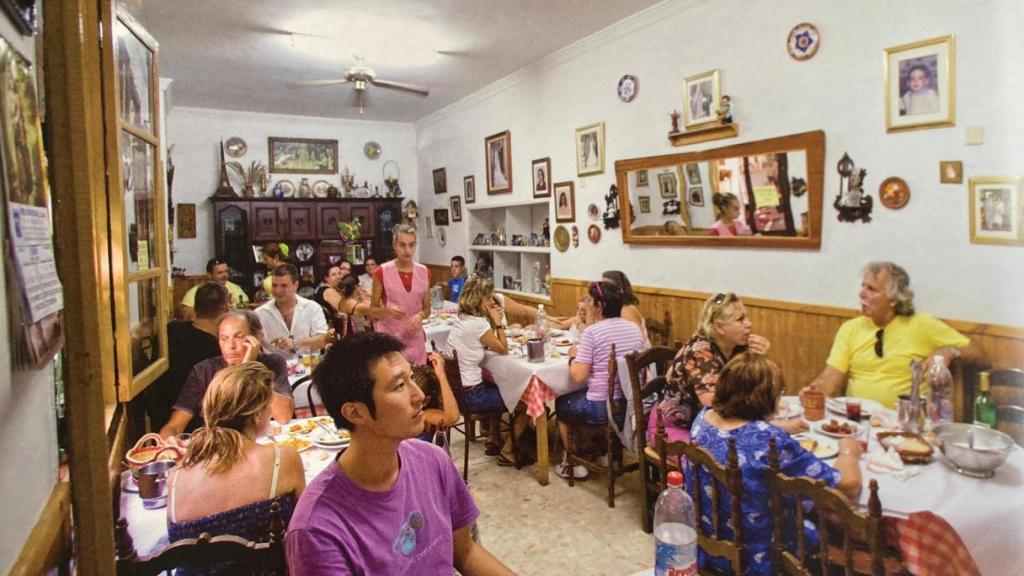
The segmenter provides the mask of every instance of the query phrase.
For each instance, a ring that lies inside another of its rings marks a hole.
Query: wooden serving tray
[[[877,439],[882,446],[888,449],[891,444],[895,445],[894,439],[912,439],[917,441],[928,448],[928,452],[907,451],[897,448],[899,454],[902,460],[906,464],[926,464],[930,462],[935,450],[927,441],[924,437],[918,434],[907,432],[894,431],[890,432],[878,432]]]

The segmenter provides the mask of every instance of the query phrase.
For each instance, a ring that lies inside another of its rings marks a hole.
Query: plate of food
[[[775,418],[782,419],[790,419],[798,417],[802,415],[804,411],[802,406],[798,403],[790,403],[780,399],[775,416]]]
[[[855,437],[860,430],[860,425],[847,421],[838,421],[835,419],[831,419],[827,422],[815,422],[812,427],[814,431],[824,435],[836,438]]]
[[[351,442],[351,437],[349,432],[344,430],[333,432],[321,428],[309,435],[314,444],[318,447],[327,449],[338,448],[346,446]]]
[[[295,449],[296,451],[301,452],[310,448],[313,444],[312,440],[293,434],[291,434],[282,439],[275,439],[275,443],[280,446],[291,447]]]
[[[861,405],[861,418],[868,418],[884,408],[876,401],[864,398],[835,397],[837,398],[826,398],[826,408],[831,412],[843,416],[847,416],[847,400],[859,401]]]
[[[821,459],[831,458],[837,456],[839,450],[838,443],[829,439],[819,438],[815,438],[805,435],[799,435],[794,437],[802,447],[812,453],[817,457]]]
[[[931,459],[935,449],[920,435],[915,433],[894,431],[895,432],[878,432],[877,437],[880,444],[887,449],[892,448],[898,452],[902,461],[907,464],[927,464]]]
[[[570,338],[560,338],[554,339],[554,345],[558,347],[567,347],[572,346],[573,342]]]

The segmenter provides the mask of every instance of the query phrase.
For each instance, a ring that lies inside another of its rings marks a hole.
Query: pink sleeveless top
[[[383,281],[383,285],[387,298],[388,306],[403,310],[403,317],[395,320],[380,319],[375,322],[376,330],[396,337],[407,345],[402,355],[412,364],[426,364],[425,335],[421,325],[412,330],[407,330],[408,321],[421,310],[424,296],[429,289],[428,270],[424,265],[414,262],[412,289],[406,291],[393,260],[380,265]]]

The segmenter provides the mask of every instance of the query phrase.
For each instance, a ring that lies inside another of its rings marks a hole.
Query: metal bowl
[[[1006,434],[986,427],[963,423],[953,423],[937,426],[933,431],[945,459],[958,473],[974,477],[987,478],[994,476],[994,470],[1004,463],[1014,446],[1013,440]]]

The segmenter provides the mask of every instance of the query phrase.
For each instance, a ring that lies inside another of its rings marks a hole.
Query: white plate
[[[304,243],[299,245],[295,251],[296,257],[302,262],[306,262],[310,260],[314,254],[314,249],[312,245],[308,243]]]
[[[862,398],[851,398],[854,400],[859,400],[861,404],[861,415],[862,419],[868,419],[883,408],[879,403],[873,400]],[[826,408],[831,412],[846,417],[846,405],[847,397],[826,398]]]
[[[280,186],[282,194],[282,197],[290,198],[295,196],[295,185],[289,180],[285,179],[278,182],[276,186]]]
[[[853,432],[850,434],[845,434],[825,431],[823,427],[830,422],[828,421],[819,421],[813,423],[812,428],[816,433],[835,438],[856,437],[858,432],[860,432],[860,426],[866,423],[856,423],[844,420],[839,421],[840,425],[845,422],[852,428]]]
[[[350,439],[346,439],[341,441],[337,443],[330,443],[322,442],[315,440],[313,442],[315,446],[323,450],[333,451],[334,450],[339,450],[345,448],[349,445],[351,441]]]
[[[792,437],[797,440],[810,439],[817,442],[813,454],[820,459],[827,459],[832,458],[838,455],[839,447],[837,442],[829,439],[817,437],[813,437],[806,435],[800,435]]]
[[[319,180],[313,184],[313,196],[317,198],[324,198],[328,197],[328,188],[330,187],[330,183],[325,180]]]
[[[785,408],[778,409],[775,414],[775,418],[782,419],[792,419],[801,416],[804,412],[803,407],[799,404],[786,402]]]

